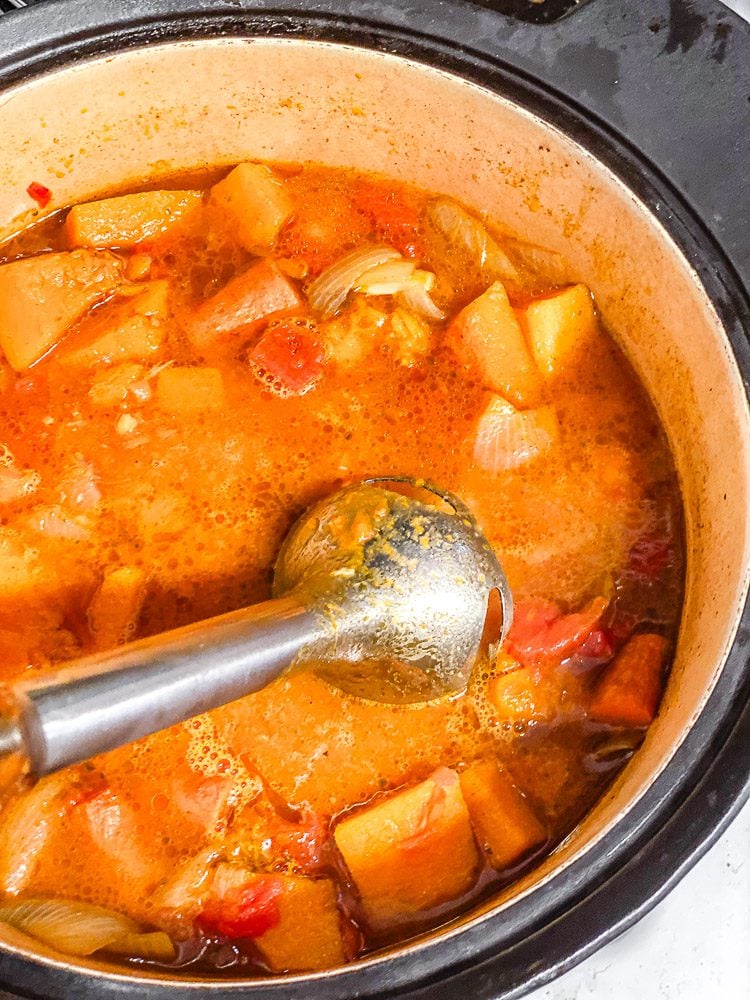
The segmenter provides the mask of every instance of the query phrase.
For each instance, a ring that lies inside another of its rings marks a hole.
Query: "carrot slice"
[[[547,831],[523,794],[505,771],[501,771],[493,761],[483,761],[472,765],[460,775],[461,787],[477,838],[488,857],[492,866],[499,870],[511,867],[547,840]]]
[[[637,728],[648,726],[655,717],[662,691],[663,669],[669,646],[668,640],[658,634],[639,634],[633,636],[618,654],[613,662],[605,671],[593,694],[589,709],[589,717],[594,721],[611,725]]]
[[[277,315],[300,310],[302,303],[301,297],[292,283],[271,260],[261,259],[243,273],[230,280],[219,292],[199,305],[186,320],[186,330],[191,341],[196,348],[203,349],[220,337],[242,328],[244,333],[250,333],[263,321]]]
[[[17,371],[25,369],[41,358],[88,308],[106,297],[115,289],[121,278],[122,262],[112,253],[78,250],[72,252],[50,253],[12,262],[0,267],[0,345],[10,365]]]

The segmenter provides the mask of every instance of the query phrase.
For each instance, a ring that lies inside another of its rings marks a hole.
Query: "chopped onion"
[[[367,271],[382,264],[399,259],[401,255],[394,248],[382,246],[366,246],[358,248],[341,258],[312,282],[308,289],[308,299],[311,307],[321,314],[323,318],[329,318],[340,308],[347,296]]]
[[[22,931],[68,955],[87,956],[103,949],[140,958],[167,961],[174,959],[175,950],[170,938],[163,932],[142,933],[137,923],[123,914],[93,905],[71,900],[38,898],[25,900],[0,908],[0,921]]]
[[[138,933],[138,925],[128,917],[110,910],[75,901],[56,899],[30,899],[0,908],[0,920],[67,954],[82,956],[87,956],[130,934]]]
[[[412,260],[401,259],[385,263],[372,268],[366,272],[355,286],[355,290],[371,295],[392,295],[401,290],[408,285],[416,269],[416,263]]]
[[[157,931],[145,933],[130,933],[106,946],[106,950],[114,953],[154,961],[169,962],[175,959],[176,950],[171,938],[164,932]]]
[[[464,209],[461,205],[449,198],[438,198],[430,202],[427,211],[431,222],[449,241],[464,248],[474,260],[479,268],[492,278],[507,281],[517,281],[520,273],[509,257],[501,248],[481,221]]]
[[[480,467],[491,473],[505,472],[519,467],[537,458],[551,448],[558,438],[559,428],[554,408],[550,406],[544,406],[534,410],[520,411],[500,396],[495,396],[490,401],[479,419],[474,446],[474,459]]]
[[[426,284],[419,280],[414,280],[399,293],[399,299],[405,306],[419,315],[437,322],[445,320],[445,313],[431,300]],[[430,272],[415,272],[415,277],[426,274]]]

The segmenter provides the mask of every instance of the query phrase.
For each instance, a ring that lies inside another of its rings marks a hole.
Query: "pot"
[[[750,571],[750,426],[745,381],[750,373],[750,245],[745,175],[750,156],[750,30],[712,0],[650,0],[628,7],[549,0],[543,5],[509,2],[491,5],[553,22],[539,25],[460,0],[410,4],[288,0],[282,9],[259,0],[58,0],[3,20],[0,42],[0,238],[35,219],[25,187],[34,179],[54,192],[47,211],[153,174],[250,158],[309,160],[384,172],[482,208],[529,240],[564,253],[578,276],[592,287],[605,319],[652,395],[671,442],[683,487],[688,553],[686,596],[677,655],[662,709],[639,752],[592,812],[556,851],[517,884],[442,928],[336,971],[246,982],[161,976],[92,959],[68,960],[9,932],[0,944],[0,983],[26,995],[53,998],[164,1000],[189,997],[314,998],[392,996],[516,997],[575,964],[650,908],[721,833],[750,790],[750,696],[748,582]]]

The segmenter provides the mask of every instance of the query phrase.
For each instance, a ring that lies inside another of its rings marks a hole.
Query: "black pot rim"
[[[476,998],[517,997],[567,970],[646,913],[715,841],[750,794],[750,674],[747,651],[750,640],[750,603],[746,603],[734,643],[716,686],[690,732],[656,780],[620,821],[576,860],[531,893],[474,926],[377,961],[356,964],[325,976],[227,984],[213,996],[252,996],[254,1000],[382,996],[451,997],[459,993]],[[637,137],[623,138],[603,105],[590,98],[580,105],[561,95],[545,75],[537,76],[477,48],[451,42],[457,31],[520,30],[505,19],[464,0],[415,4],[407,27],[399,4],[381,0],[375,18],[359,18],[356,3],[331,0],[313,4],[291,0],[279,5],[258,0],[98,0],[94,10],[88,0],[57,0],[4,20],[0,43],[0,87],[86,57],[150,42],[220,35],[250,35],[318,38],[378,49],[434,65],[508,97],[570,135],[620,177],[659,220],[695,270],[723,322],[745,385],[750,379],[750,346],[743,328],[750,329],[750,300],[740,278],[746,262],[725,248],[660,167],[639,153]],[[152,1000],[199,995],[197,986],[92,974],[0,951],[0,982],[29,996]],[[649,0],[661,9],[668,0]]]

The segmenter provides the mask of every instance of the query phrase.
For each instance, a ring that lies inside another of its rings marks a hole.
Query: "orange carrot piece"
[[[483,761],[472,765],[460,775],[461,788],[466,802],[477,839],[494,867],[499,870],[511,867],[547,840],[547,832],[523,794],[505,771],[501,771],[493,761]]]
[[[668,640],[658,634],[639,634],[632,637],[618,654],[613,662],[605,671],[593,694],[589,709],[589,719],[611,725],[639,728],[648,726],[655,717],[662,691],[663,669],[669,645]]]
[[[248,333],[261,322],[281,314],[297,311],[302,307],[302,299],[293,284],[271,260],[261,259],[243,273],[230,280],[219,292],[196,307],[186,321],[187,333],[194,346],[199,349],[205,348],[218,338],[241,328]]]
[[[448,329],[448,338],[459,357],[469,368],[474,368],[484,385],[520,407],[536,406],[541,398],[542,380],[506,292],[500,282],[495,282],[481,295],[462,310],[451,323]]]
[[[467,809],[456,772],[440,767],[431,777],[417,785],[403,790],[342,820],[335,829],[334,837],[359,892],[370,922],[375,926],[381,926],[457,897],[469,888],[475,876],[478,858]]]
[[[74,322],[91,306],[108,296],[121,281],[122,261],[111,253],[78,250],[72,252],[50,253],[8,263],[0,267],[0,345],[10,364],[17,372],[27,368],[48,352]]]
[[[70,247],[86,246],[103,248],[110,247],[124,248],[131,247],[148,238],[163,234],[201,203],[203,192],[187,190],[164,190],[137,193],[81,204],[71,208],[65,222],[65,233]]]

